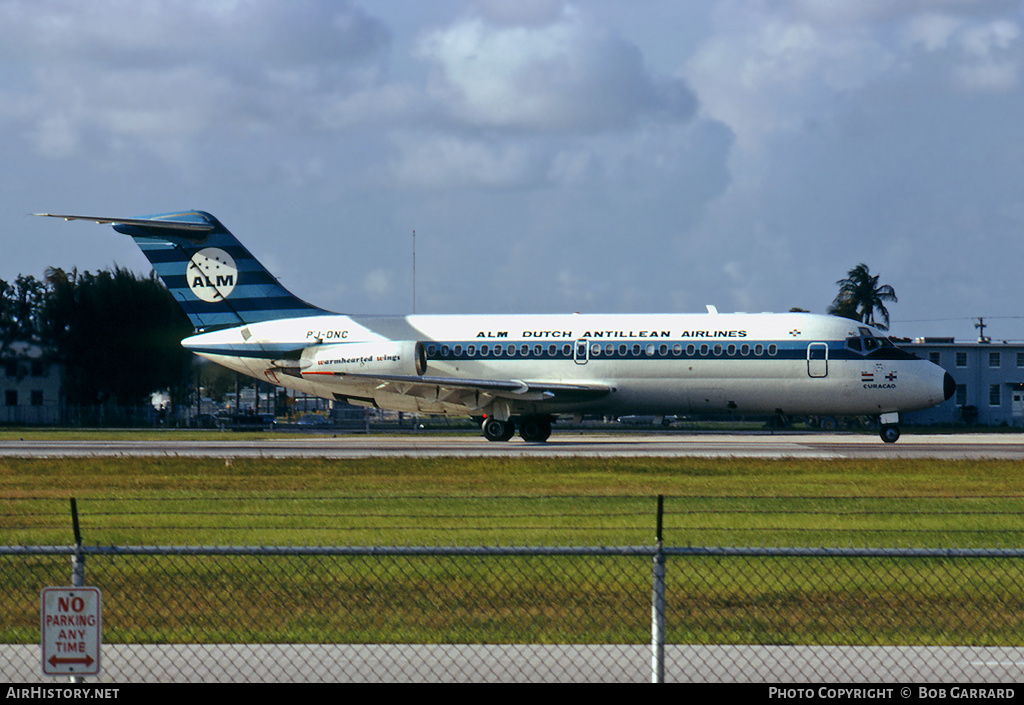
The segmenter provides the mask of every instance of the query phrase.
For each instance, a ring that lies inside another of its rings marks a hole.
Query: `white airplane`
[[[381,409],[477,417],[488,441],[508,441],[517,429],[526,442],[544,442],[556,416],[700,414],[735,415],[878,415],[882,440],[898,440],[900,412],[928,408],[951,398],[955,380],[939,366],[901,350],[876,329],[845,318],[802,313],[720,314],[711,306],[706,314],[524,315],[420,315],[379,317],[334,314],[306,303],[287,291],[216,218],[205,212],[189,211],[136,218],[117,218],[44,214],[37,215],[110,224],[119,232],[132,236],[195,326],[197,333],[181,342],[188,349],[228,368],[307,394]]]

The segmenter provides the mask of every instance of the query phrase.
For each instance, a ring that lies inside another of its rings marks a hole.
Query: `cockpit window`
[[[916,357],[895,346],[889,338],[876,336],[869,328],[858,328],[859,335],[848,337],[845,342],[848,349],[866,357],[888,359],[906,359]]]

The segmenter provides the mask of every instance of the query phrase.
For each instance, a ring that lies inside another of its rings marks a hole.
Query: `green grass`
[[[652,545],[654,538],[656,496],[665,495],[665,545],[1019,547],[1024,543],[1024,461],[673,459],[430,459],[296,460],[282,459],[94,458],[61,460],[0,459],[0,545],[72,543],[68,498],[77,498],[85,545]],[[479,642],[643,643],[649,636],[650,559],[405,558],[167,557],[119,558],[89,557],[86,581],[104,589],[105,640],[116,642],[235,641],[471,643]],[[679,643],[942,644],[1020,645],[1024,642],[1024,570],[1010,560],[754,558],[672,558],[668,561],[669,640]],[[67,584],[67,556],[6,559],[0,569],[0,642],[38,640],[38,590],[44,585]],[[139,604],[154,606],[144,620],[138,617]]]
[[[394,458],[342,460],[277,459],[89,458],[56,460],[0,459],[0,544],[70,544],[69,498],[77,498],[84,541],[92,544],[231,545],[414,544],[418,545],[569,544],[646,544],[653,541],[656,495],[666,495],[665,540],[668,545],[825,545],[1011,547],[1020,545],[1024,536],[1024,463],[1012,461],[671,459],[428,459]]]

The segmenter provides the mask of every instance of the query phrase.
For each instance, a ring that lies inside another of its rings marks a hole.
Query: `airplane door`
[[[828,373],[828,347],[826,343],[810,343],[807,349],[807,357],[808,373],[810,377],[826,377]]]
[[[587,363],[589,359],[589,341],[585,339],[580,339],[575,341],[573,356],[574,361],[578,364],[582,365]]]

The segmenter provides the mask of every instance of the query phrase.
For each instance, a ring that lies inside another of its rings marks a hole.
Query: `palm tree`
[[[849,271],[847,278],[838,280],[839,292],[828,309],[828,313],[860,321],[886,331],[889,323],[889,313],[884,304],[889,301],[894,302],[898,300],[892,286],[878,284],[879,275],[871,276],[868,265],[861,263]],[[875,316],[876,310],[881,320],[876,323]]]

